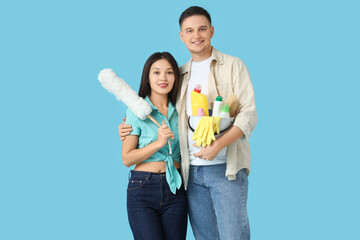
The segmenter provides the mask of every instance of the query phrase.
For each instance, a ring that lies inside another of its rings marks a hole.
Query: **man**
[[[184,185],[187,190],[188,197],[190,222],[196,239],[250,239],[250,233],[247,209],[248,175],[250,171],[250,149],[248,140],[257,122],[257,117],[253,87],[246,67],[240,59],[221,53],[211,46],[211,40],[214,34],[214,28],[211,24],[211,18],[208,12],[200,7],[194,6],[185,10],[181,15],[179,20],[180,28],[180,37],[191,54],[192,59],[180,68],[181,81],[176,106],[179,116],[179,135],[182,159],[181,166]],[[188,126],[188,118],[191,114],[190,94],[196,84],[201,84],[203,94],[207,95],[209,102],[214,102],[217,96],[222,96],[225,100],[232,95],[236,96],[239,104],[233,125],[230,129],[210,145],[203,148],[199,151],[193,146],[192,133]],[[119,128],[120,137],[127,136],[125,132],[129,132],[128,125],[121,124]],[[228,148],[225,156],[218,155],[224,147]]]

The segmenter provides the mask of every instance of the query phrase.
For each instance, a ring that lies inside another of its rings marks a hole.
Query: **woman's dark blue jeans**
[[[171,192],[167,183],[165,173],[156,173],[137,171],[131,171],[131,176],[129,180],[127,195],[127,209],[130,226],[135,240],[147,239],[148,240],[154,239],[155,240],[169,239],[174,240],[185,240],[187,227],[188,206],[186,193],[183,186],[174,194]]]

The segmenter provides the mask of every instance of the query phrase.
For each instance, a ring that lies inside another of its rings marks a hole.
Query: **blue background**
[[[212,16],[215,34],[211,42],[218,50],[241,58],[249,69],[255,90],[258,113],[258,124],[251,138],[252,158],[252,172],[250,176],[248,207],[253,239],[359,239],[359,152],[359,55],[359,4],[354,1],[242,1],[123,1],[1,1],[0,6],[0,102],[1,106],[0,143],[0,240],[34,239],[38,240],[59,239],[132,239],[126,212],[126,190],[129,169],[121,163],[121,145],[117,129],[125,113],[125,106],[102,88],[97,79],[99,71],[107,67],[112,68],[137,91],[143,65],[150,54],[157,51],[170,51],[181,66],[191,56],[179,38],[178,16],[190,5],[200,5],[207,9]],[[193,239],[190,227],[187,239]]]

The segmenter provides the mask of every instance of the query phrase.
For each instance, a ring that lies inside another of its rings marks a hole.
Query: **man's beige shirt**
[[[240,104],[236,112],[236,116],[234,121],[234,125],[240,128],[244,132],[244,137],[237,140],[228,146],[227,151],[227,165],[225,174],[229,180],[234,180],[238,171],[244,168],[250,173],[251,154],[250,153],[249,138],[257,123],[257,116],[254,92],[250,77],[247,69],[243,62],[238,58],[225,54],[213,48],[211,58],[210,70],[208,82],[208,92],[209,102],[214,102],[217,96],[222,96],[225,103],[229,96],[235,94]],[[186,97],[187,87],[191,72],[191,67],[192,59],[180,68],[180,88],[176,104],[179,117],[179,137],[181,153],[181,169],[185,188],[187,188],[190,164],[187,135],[188,129],[186,109]]]

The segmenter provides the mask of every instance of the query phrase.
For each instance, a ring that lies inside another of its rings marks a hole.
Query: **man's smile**
[[[199,41],[195,41],[191,43],[197,45],[204,43],[203,42],[205,41],[203,40]]]

